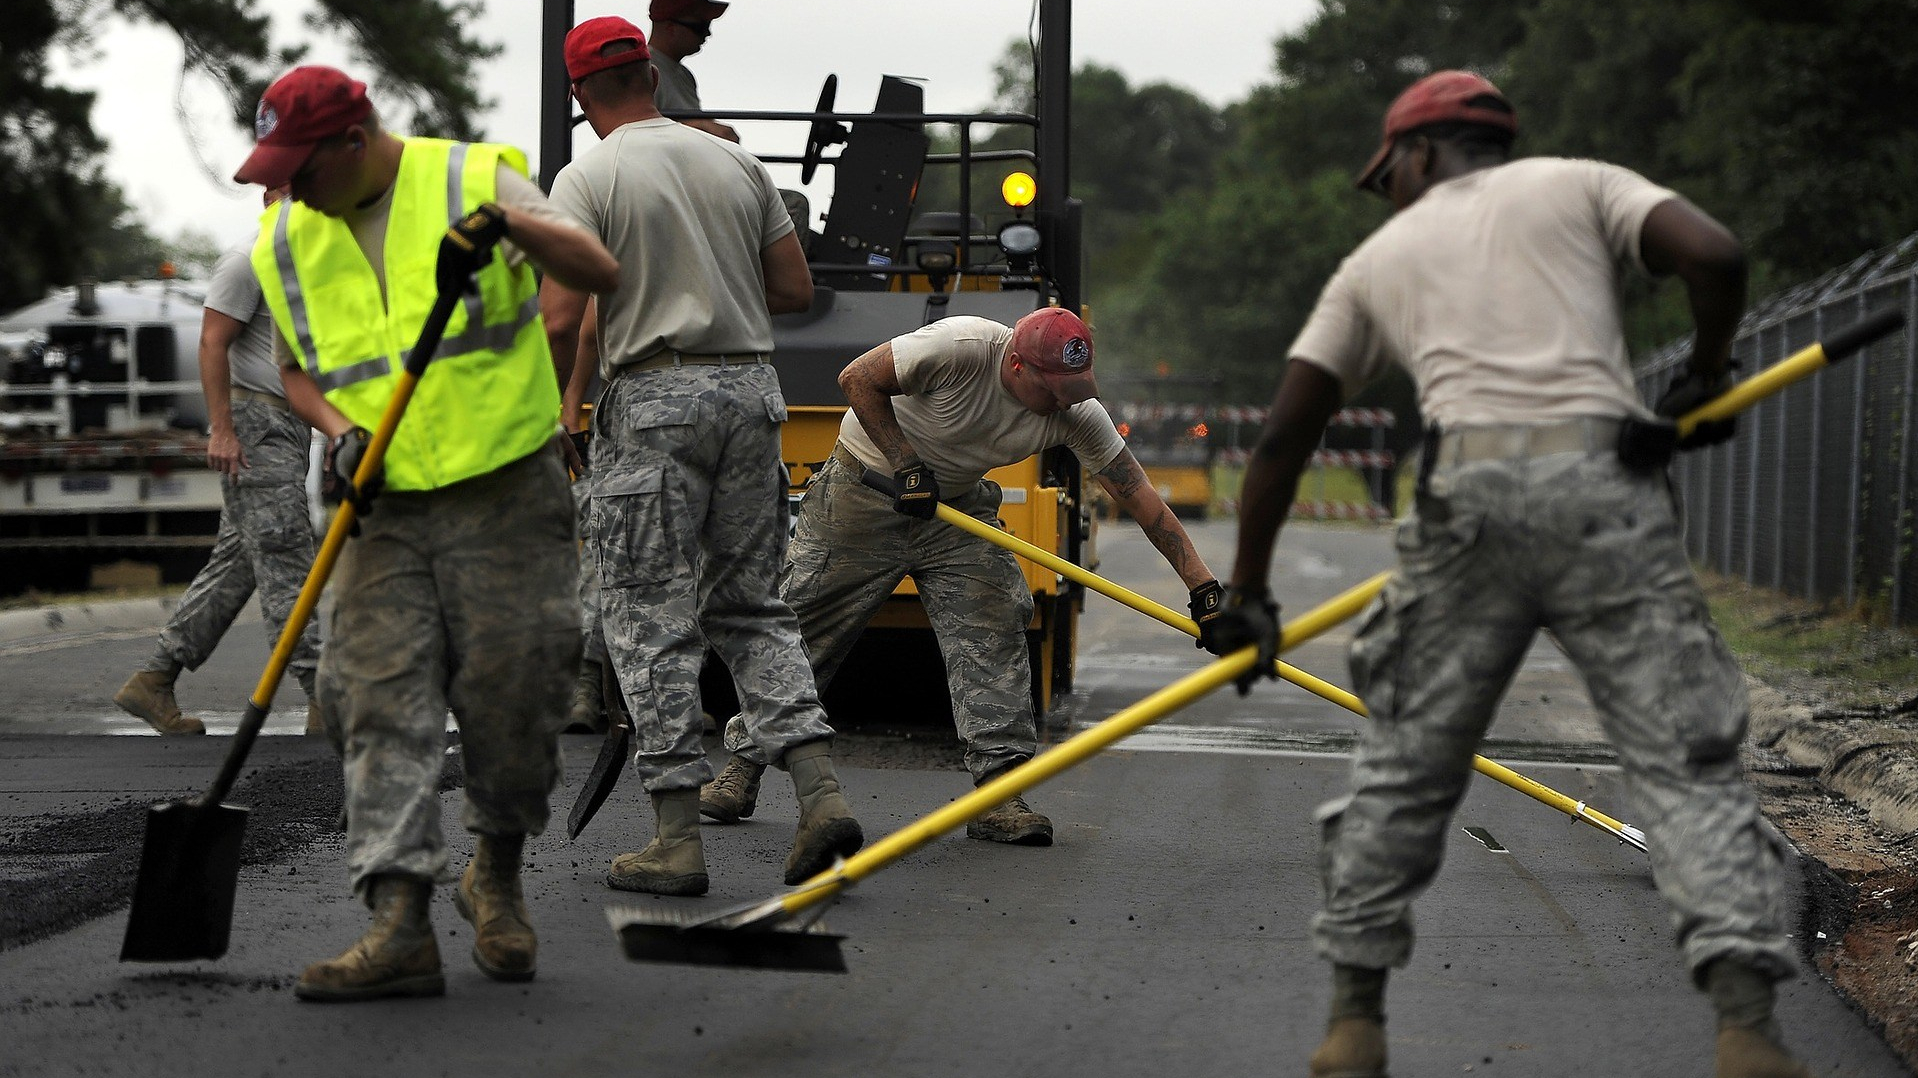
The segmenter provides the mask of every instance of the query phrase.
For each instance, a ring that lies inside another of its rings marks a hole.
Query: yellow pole
[[[1196,638],[1198,625],[1190,618],[1073,563],[942,503],[937,507],[938,518],[1003,547]],[[1474,755],[1474,770],[1573,817],[1588,823],[1643,851],[1643,832],[1481,756]],[[1281,661],[1276,666],[1279,677],[1362,716],[1369,714],[1360,699],[1350,692]],[[1390,572],[1376,575],[1345,594],[1361,597],[1360,608],[1380,591],[1390,576]],[[1302,642],[1288,638],[1282,641],[1282,651]]]

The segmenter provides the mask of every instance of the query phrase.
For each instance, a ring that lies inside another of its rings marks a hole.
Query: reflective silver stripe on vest
[[[463,173],[468,144],[460,142],[451,146],[447,171],[447,206],[449,230],[459,224],[463,217]],[[470,327],[478,327],[483,324],[484,316],[482,297],[476,289],[465,294],[462,300],[470,333],[462,334],[462,339],[471,336]],[[469,350],[464,348],[453,348],[446,354],[454,354]]]
[[[298,348],[310,374],[318,381],[321,377],[318,369],[319,361],[314,343],[300,278],[291,253],[288,231],[292,208],[292,199],[283,199],[280,204],[274,230],[274,253]]]
[[[381,356],[356,362],[329,372],[313,374],[314,381],[324,393],[364,381],[386,375],[392,369],[388,357]]]
[[[511,348],[519,333],[537,318],[540,312],[538,298],[536,294],[522,303],[514,321],[492,326],[484,325],[479,315],[469,322],[467,330],[457,336],[444,339],[438,351],[439,355],[459,355],[487,349],[503,353]]]

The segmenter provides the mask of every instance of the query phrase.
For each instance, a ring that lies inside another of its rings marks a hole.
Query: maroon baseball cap
[[[569,79],[576,82],[601,71],[630,63],[649,60],[650,52],[644,34],[628,20],[615,16],[604,16],[587,20],[574,27],[564,41],[564,56]],[[604,55],[602,49],[615,43],[632,43],[636,48]]]
[[[1057,395],[1069,405],[1095,398],[1098,392],[1093,372],[1094,356],[1090,330],[1079,316],[1064,308],[1048,307],[1033,312],[1015,322],[1007,350],[1039,371]]]
[[[1448,70],[1433,73],[1415,82],[1396,98],[1385,114],[1382,145],[1358,176],[1357,187],[1368,188],[1374,183],[1398,138],[1422,126],[1446,122],[1463,122],[1485,125],[1516,133],[1518,119],[1503,94],[1493,83],[1478,74],[1460,70]],[[1490,108],[1472,102],[1487,95],[1506,105],[1505,109]]]
[[[677,19],[712,20],[724,15],[728,4],[719,0],[653,0],[649,8],[649,18],[658,21]]]
[[[255,120],[256,146],[234,177],[238,183],[257,183],[270,188],[285,186],[312,154],[318,143],[368,119],[373,109],[364,84],[334,68],[314,65],[293,68],[270,85],[261,98]]]

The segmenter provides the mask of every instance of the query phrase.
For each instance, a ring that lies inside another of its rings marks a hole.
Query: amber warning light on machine
[[[1002,195],[1007,205],[1015,209],[1022,209],[1031,204],[1036,195],[1036,184],[1032,176],[1024,172],[1015,171],[1006,176],[1002,183]]]

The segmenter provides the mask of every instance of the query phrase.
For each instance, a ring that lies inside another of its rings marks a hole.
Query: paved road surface
[[[1054,780],[1032,798],[1059,827],[1051,850],[1007,849],[948,836],[869,880],[831,910],[830,926],[849,935],[847,977],[645,965],[624,961],[604,920],[606,861],[642,842],[648,812],[629,781],[575,845],[552,833],[534,841],[527,885],[543,941],[541,977],[529,986],[489,983],[466,960],[469,936],[442,888],[434,908],[450,983],[444,1000],[332,1007],[295,1003],[289,989],[301,964],[336,952],[361,930],[364,915],[343,892],[341,838],[326,828],[338,782],[325,748],[299,737],[266,738],[235,801],[254,805],[232,952],[221,961],[146,968],[115,963],[124,907],[38,941],[0,951],[0,1075],[130,1074],[219,1075],[1026,1075],[1299,1074],[1324,1021],[1325,972],[1303,935],[1316,896],[1309,811],[1341,788],[1345,758],[1291,746],[1335,744],[1354,720],[1290,687],[1264,684],[1248,699],[1218,693],[1156,732]],[[1710,1009],[1686,983],[1641,855],[1503,788],[1481,780],[1466,798],[1458,823],[1481,828],[1502,850],[1455,833],[1445,870],[1420,906],[1420,949],[1388,997],[1393,1074],[1702,1076],[1710,1072]],[[7,916],[61,896],[63,880],[109,891],[129,879],[141,804],[204,784],[225,740],[77,737],[56,731],[118,729],[105,700],[149,640],[127,638],[0,654],[0,881]],[[1578,747],[1597,739],[1582,692],[1547,643],[1534,654],[1496,729],[1523,772],[1625,818],[1616,772]],[[1202,656],[1162,627],[1091,596],[1073,722],[1092,722],[1201,663]],[[715,892],[706,899],[638,901],[707,910],[773,893],[795,811],[789,791],[772,781],[755,821],[706,831]],[[1808,977],[1783,988],[1780,1016],[1818,1076],[1892,1077],[1906,1072],[1822,982]],[[1293,529],[1275,575],[1294,614],[1389,564],[1389,537],[1376,531]],[[890,831],[963,791],[963,776],[862,750],[844,777],[871,835]],[[1133,530],[1104,532],[1105,571],[1172,606],[1183,591]],[[192,700],[243,698],[265,647],[239,637],[188,685]],[[1337,638],[1301,649],[1297,664],[1333,682],[1346,682]],[[590,762],[591,741],[569,737],[562,813]],[[1222,568],[1231,528],[1200,528],[1201,547]],[[471,846],[454,828],[455,867]]]

